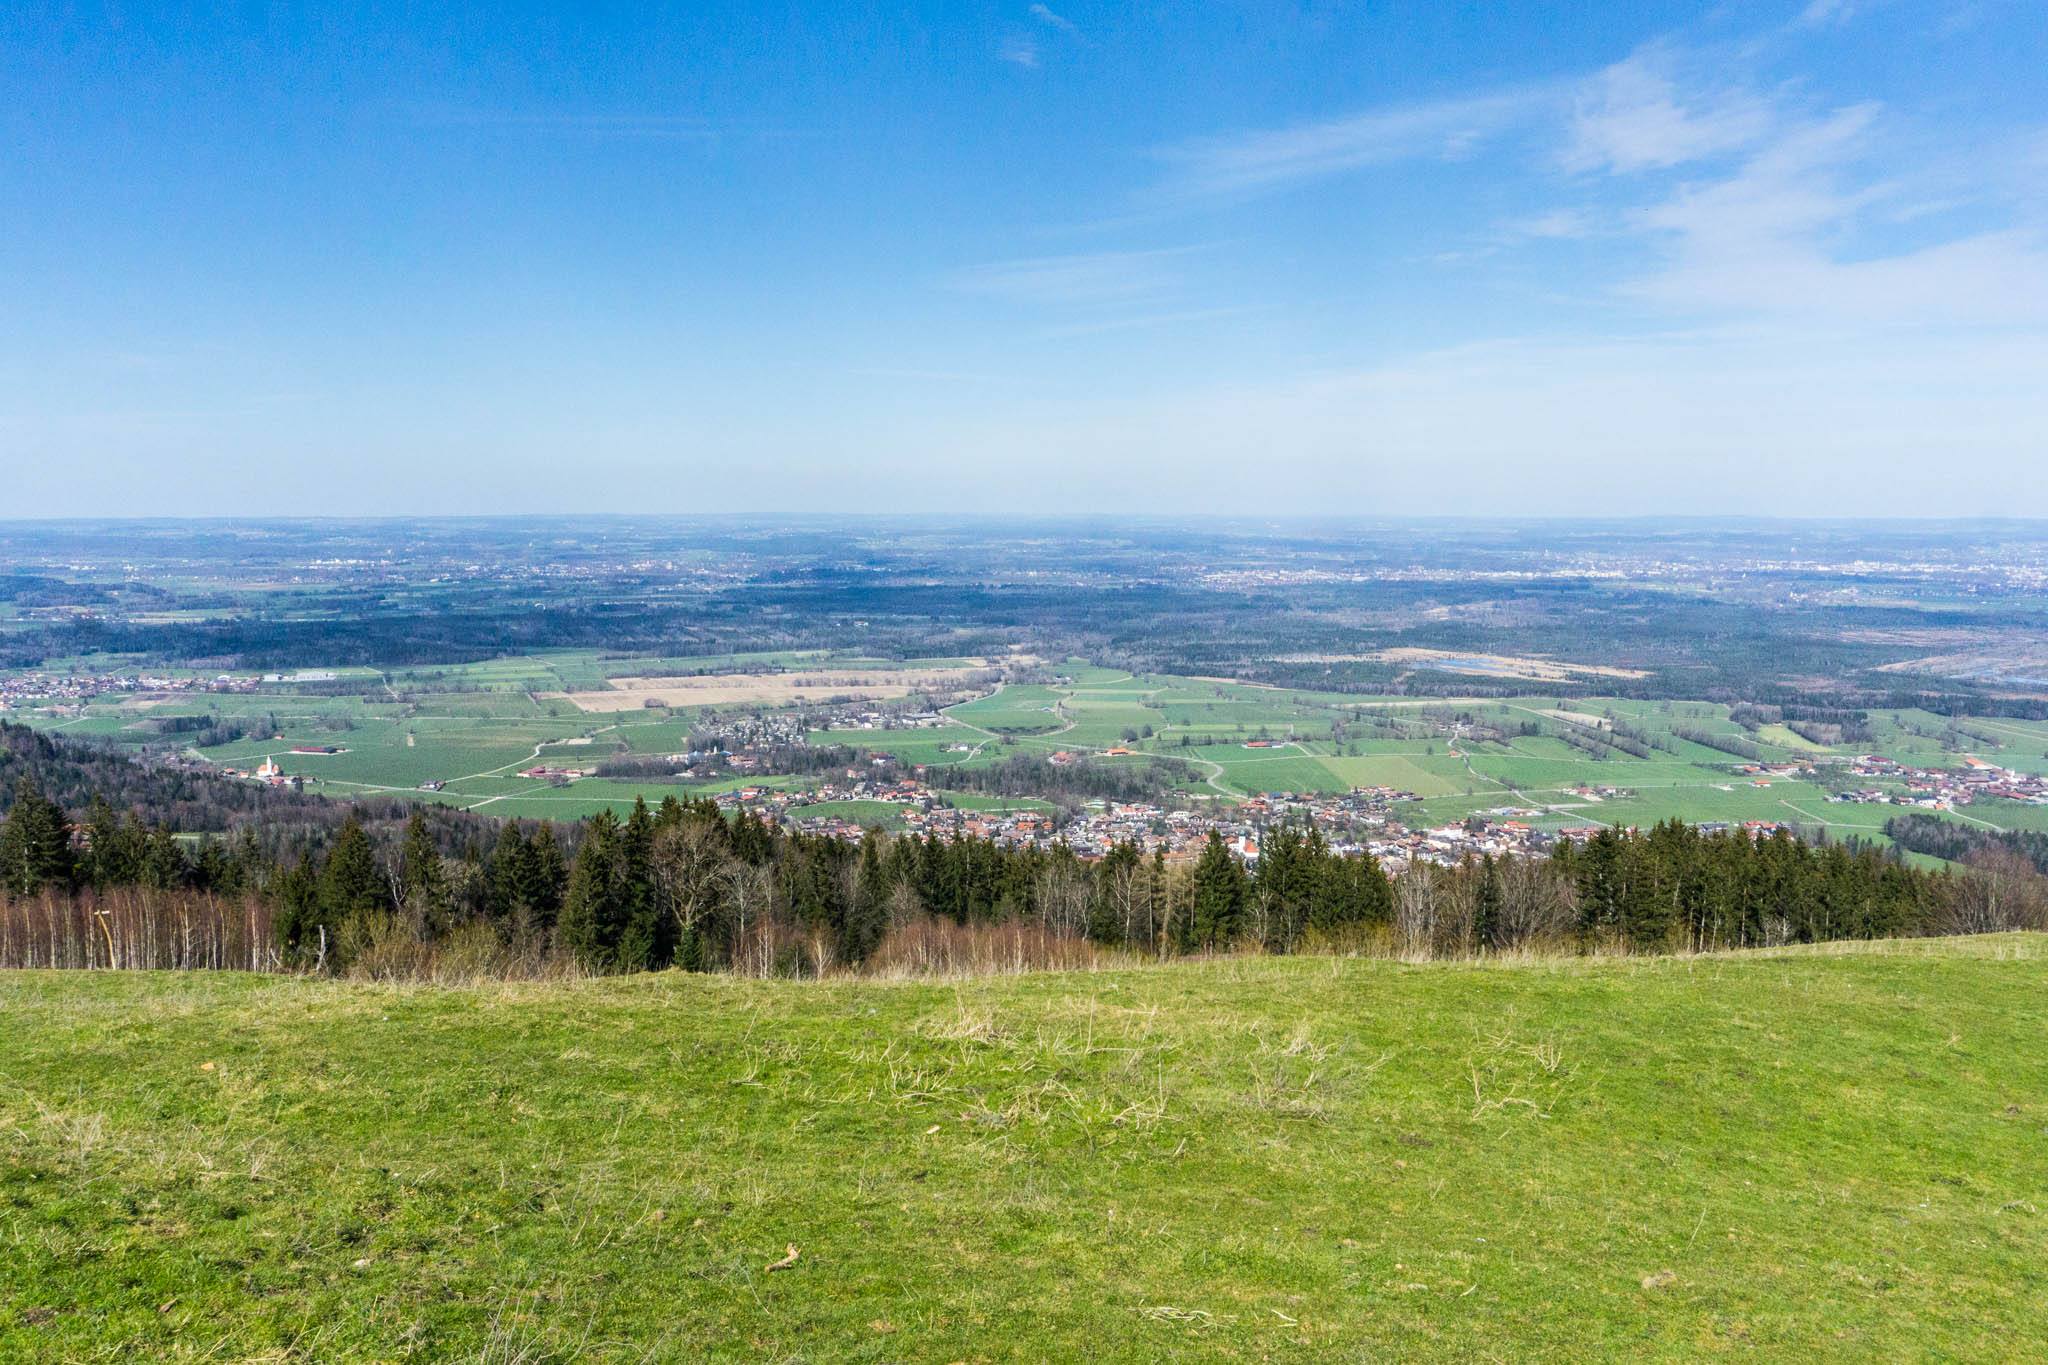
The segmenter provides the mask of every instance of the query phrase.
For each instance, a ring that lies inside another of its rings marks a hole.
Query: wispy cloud
[[[1013,29],[1004,36],[998,48],[998,59],[1023,68],[1035,70],[1043,65],[1047,49],[1041,45],[1038,35],[1020,26]],[[1027,14],[1041,32],[1050,32],[1053,41],[1084,46],[1089,45],[1074,22],[1041,2],[1029,5]]]
[[[2048,250],[2039,231],[2015,224],[1879,250],[1862,244],[1857,230],[1869,216],[1893,207],[1901,193],[1897,171],[1878,176],[1863,166],[1881,110],[1864,103],[1812,119],[1788,121],[1736,170],[1723,178],[1688,186],[1638,215],[1642,228],[1665,245],[1668,258],[1658,270],[1627,286],[1627,293],[1668,307],[1794,319],[1895,325],[2028,323],[2048,327]],[[1895,226],[1915,216],[1909,211],[1883,214]]]
[[[1152,250],[1087,253],[1018,259],[974,265],[950,273],[943,282],[959,293],[1044,306],[1091,306],[1155,298],[1175,288],[1181,280],[1173,264],[1202,247],[1177,247]]]
[[[416,111],[416,121],[429,127],[518,130],[587,136],[708,141],[738,130],[721,126],[697,115],[571,111],[536,111],[441,107]]]
[[[1501,227],[1502,235],[1511,240],[1559,240],[1581,238],[1596,235],[1600,230],[1597,218],[1591,211],[1583,208],[1559,208],[1508,222]]]
[[[1029,8],[1029,14],[1043,24],[1070,35],[1078,35],[1079,31],[1076,25],[1065,17],[1055,12],[1043,3],[1034,3]]]
[[[1059,339],[1114,332],[1180,326],[1237,317],[1268,310],[1256,304],[1139,313],[1104,317],[1046,328],[1039,335],[1048,339]]]
[[[1846,22],[1853,17],[1860,7],[1856,0],[1811,0],[1800,15],[1799,22],[1805,25],[1815,27]]]
[[[1889,6],[1894,0],[1810,0],[1797,18],[1797,25],[1807,28],[1841,27],[1862,18],[1869,13]]]
[[[1370,166],[1415,159],[1461,159],[1557,100],[1557,92],[1546,86],[1372,110],[1337,119],[1196,140],[1161,150],[1159,156],[1168,169],[1161,192],[1174,197],[1234,196],[1276,191]]]
[[[1655,42],[1575,83],[1490,92],[1179,144],[1161,153],[1169,174],[1152,191],[1170,202],[1257,195],[1400,161],[1459,158],[1486,144],[1523,143],[1552,150],[1520,164],[1571,176],[1551,186],[1576,202],[1545,208],[1541,203],[1427,259],[1449,266],[1495,256],[1530,243],[1596,237],[1636,240],[1654,264],[1608,280],[1608,296],[1654,305],[1675,318],[1765,318],[1807,325],[2048,325],[2048,222],[2041,221],[2048,196],[2027,155],[1886,135],[1886,111],[1875,102],[1818,110],[1806,85],[1758,80],[1748,51],[1732,46],[1702,49]],[[1835,0],[1813,16],[1843,18],[1855,5]],[[1662,173],[1682,169],[1687,179],[1674,188]]]
[[[1772,124],[1766,101],[1740,88],[1680,96],[1671,72],[1672,58],[1668,50],[1653,47],[1608,68],[1583,86],[1575,99],[1569,139],[1561,160],[1570,171],[1606,170],[1623,173],[1668,168],[1739,149],[1755,142]]]

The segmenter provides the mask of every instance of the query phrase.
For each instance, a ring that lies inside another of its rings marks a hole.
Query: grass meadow
[[[0,1356],[10,1360],[840,1360],[1813,1359],[2029,1359],[2048,1351],[2048,957],[2039,938],[2000,936],[1712,957],[1415,965],[1347,958],[1232,959],[944,982],[767,982],[676,974],[563,983],[430,987],[229,974],[0,973]]]

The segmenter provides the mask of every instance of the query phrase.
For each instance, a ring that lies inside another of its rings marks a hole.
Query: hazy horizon
[[[1531,513],[1228,512],[1208,510],[1133,513],[1048,510],[1008,513],[967,510],[866,510],[791,512],[757,509],[705,511],[592,511],[374,512],[311,515],[295,512],[231,512],[200,514],[17,514],[0,517],[0,527],[149,524],[167,525],[330,524],[613,521],[651,524],[720,521],[772,526],[799,523],[890,523],[973,524],[993,526],[1095,525],[1171,526],[1188,524],[1318,526],[1380,525],[1567,526],[1642,526],[1656,524],[1678,527],[1801,526],[1927,527],[1983,525],[2048,526],[2048,514],[1865,514],[1726,512]]]

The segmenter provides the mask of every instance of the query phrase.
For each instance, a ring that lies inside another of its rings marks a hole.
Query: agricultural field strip
[[[933,767],[987,761],[992,744],[1029,752],[1112,747],[1131,729],[1148,729],[1131,758],[1177,757],[1204,773],[1207,788],[1235,798],[1269,772],[1291,785],[1403,785],[1372,770],[1386,760],[1413,759],[1437,780],[1418,789],[1435,807],[1452,804],[1442,766],[1428,766],[1434,745],[1367,738],[1346,745],[1315,733],[1346,713],[1453,707],[1469,710],[1482,721],[1524,712],[1554,722],[1558,703],[1548,700],[1369,698],[1121,673],[1096,677],[1079,672],[1063,684],[1004,684],[986,696],[945,708],[949,722],[976,743],[965,754],[918,754],[916,760]],[[486,678],[555,679],[574,686],[598,666],[593,659],[534,659],[427,676],[366,670],[360,676],[406,689],[402,698],[310,697],[302,692],[245,694],[205,699],[204,710],[225,719],[270,715],[295,743],[333,742],[353,749],[352,767],[324,757],[293,766],[336,789],[405,793],[420,785],[410,778],[378,779],[381,754],[406,751],[410,768],[480,805],[520,799],[559,800],[554,794],[462,789],[463,785],[498,778],[558,745],[610,734],[635,747],[639,734],[689,723],[673,714],[588,728],[577,722],[598,718],[536,704],[524,689],[464,687]],[[1640,793],[1741,792],[1750,784],[1723,769],[1737,760],[1667,735],[1671,758],[1567,757],[1559,741],[1511,735],[1504,741],[1459,742],[1447,755],[1466,765],[1467,798],[1488,792],[1517,794],[1562,816],[1600,805],[1563,801],[1579,783],[1621,786]],[[1635,702],[1595,697],[1572,700],[1591,720],[1600,708],[1657,733],[1688,723],[1756,742],[1756,734],[1727,724],[1724,708],[1701,703]],[[1936,766],[1953,763],[1959,751],[1934,739],[1943,716],[1903,711],[1871,713],[1878,739],[1858,747]],[[2048,743],[2048,729],[1975,717],[1971,724],[2011,738],[2014,747]],[[465,742],[487,761],[442,778],[429,755]],[[101,730],[125,708],[100,705],[90,714],[52,720],[41,728]],[[1822,818],[1794,791],[1781,808],[1844,829],[1876,829],[1878,825]],[[261,741],[245,740],[207,755],[236,763],[267,751]],[[1227,750],[1252,731],[1274,736],[1274,750],[1236,754]],[[2024,767],[2048,764],[2048,757],[2002,752],[1992,760]],[[1815,749],[1796,740],[1765,749],[1849,756],[1848,749]],[[1558,765],[1540,780],[1493,762]],[[1184,718],[1194,708],[1218,708],[1214,720],[1167,719],[1169,708]],[[2007,827],[1983,816],[1954,812],[1953,818],[1988,828]],[[1051,728],[1006,730],[1036,714]],[[836,739],[858,745],[881,738],[850,732]],[[1605,807],[1633,818],[1641,804]],[[438,695],[429,690],[437,680],[457,687]],[[841,658],[827,667],[856,668],[858,661]],[[649,660],[609,660],[646,670]],[[180,714],[169,705],[151,717]],[[1171,740],[1199,741],[1177,750]],[[1303,763],[1329,775],[1319,780]]]

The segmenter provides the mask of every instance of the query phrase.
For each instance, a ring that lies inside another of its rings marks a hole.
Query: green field
[[[1878,840],[1890,807],[1831,804],[1824,781],[1774,779],[1764,787],[1735,771],[1741,759],[1673,733],[1687,727],[1755,745],[1765,757],[1840,765],[1859,752],[1877,752],[1923,766],[1955,766],[1970,752],[2025,771],[2048,771],[2048,723],[1978,718],[1961,721],[1911,709],[1870,712],[1872,739],[1827,749],[1775,725],[1745,732],[1718,703],[1580,697],[1434,701],[1302,691],[1170,675],[1137,675],[1071,660],[1053,667],[1056,680],[1010,684],[948,709],[949,726],[928,729],[813,731],[811,742],[841,744],[935,769],[1128,746],[1188,762],[1186,791],[1214,798],[1269,792],[1342,792],[1358,785],[1412,791],[1423,801],[1404,813],[1410,823],[1437,822],[1504,807],[1532,810],[1539,825],[1767,820]],[[424,781],[447,784],[433,799],[497,813],[571,818],[677,790],[661,783],[582,780],[563,790],[515,776],[533,762],[588,768],[615,754],[663,754],[685,746],[694,718],[664,709],[590,715],[541,691],[599,687],[607,675],[663,671],[856,666],[861,660],[812,653],[639,659],[567,650],[443,668],[350,671],[362,694],[335,697],[277,684],[256,695],[181,697],[151,708],[110,697],[74,717],[25,713],[19,718],[70,734],[137,743],[150,739],[150,721],[184,714],[275,721],[275,730],[202,751],[211,760],[250,768],[267,756],[328,795],[415,794]],[[1560,709],[1633,724],[1655,745],[1644,759],[1612,749],[1597,757],[1565,742],[1553,713]],[[1978,806],[1951,818],[2013,829],[2048,828],[2048,807]],[[1506,738],[1455,737],[1439,723],[1456,714]],[[325,758],[291,755],[296,744],[337,744],[349,752]],[[1626,798],[1594,799],[1581,788],[1624,788]]]
[[[754,982],[683,975],[462,989],[230,975],[10,974],[0,977],[1,1358],[16,1359],[932,1360],[1154,1359],[2039,1358],[2048,1348],[2048,951],[2037,937],[1998,936],[1710,958],[1413,966],[1358,959],[1241,959],[943,984]]]

